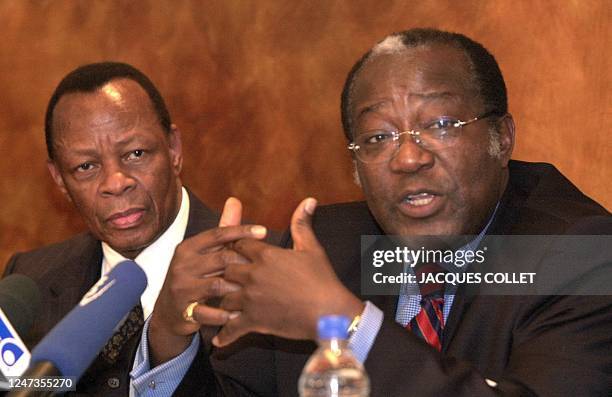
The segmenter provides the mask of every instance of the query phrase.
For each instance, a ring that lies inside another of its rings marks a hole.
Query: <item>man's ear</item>
[[[60,172],[59,167],[53,160],[49,159],[47,161],[47,167],[55,183],[66,198],[70,201],[72,200],[67,190],[62,176]]]
[[[170,131],[168,134],[168,142],[171,160],[172,165],[175,172],[175,175],[179,175],[182,169],[183,158],[182,153],[182,143],[180,130],[178,128],[175,124],[171,124]]]
[[[503,162],[504,167],[506,167],[511,157],[513,151],[515,140],[515,125],[511,114],[507,113],[499,122],[501,123],[499,127],[499,144],[500,152],[499,157]]]

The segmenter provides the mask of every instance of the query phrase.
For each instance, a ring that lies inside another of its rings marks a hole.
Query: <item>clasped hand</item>
[[[314,234],[311,223],[316,205],[316,200],[309,198],[302,201],[293,214],[290,228],[293,241],[293,249],[284,249],[250,238],[241,239],[232,244],[232,250],[249,262],[239,261],[228,264],[223,279],[241,287],[227,293],[222,300],[220,308],[239,315],[230,317],[213,341],[216,346],[226,346],[248,332],[256,332],[294,339],[316,339],[316,326],[319,316],[327,314],[343,314],[352,318],[363,311],[363,303],[346,288],[338,279],[325,252]]]
[[[283,249],[261,241],[266,236],[266,228],[255,225],[241,225],[242,205],[237,199],[229,198],[225,205],[219,228],[208,230],[182,242],[177,248],[155,307],[149,330],[149,341],[154,365],[158,365],[180,354],[189,344],[193,334],[203,326],[223,326],[212,342],[217,346],[225,346],[251,331],[294,339],[316,339],[316,324],[319,317],[326,314],[343,314],[352,318],[363,311],[363,303],[345,288],[336,276],[324,250],[319,243],[312,229],[311,223],[317,201],[311,198],[303,200],[293,213],[290,229],[293,240],[293,249]],[[191,321],[184,316],[185,308],[194,302],[199,302],[193,308]],[[213,298],[221,298],[219,308],[208,305]]]

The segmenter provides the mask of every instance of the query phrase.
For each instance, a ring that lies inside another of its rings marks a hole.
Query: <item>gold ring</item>
[[[193,312],[195,308],[199,303],[196,301],[197,302],[192,302],[187,306],[183,312],[183,317],[186,321],[194,323],[198,323],[197,322],[193,317]]]

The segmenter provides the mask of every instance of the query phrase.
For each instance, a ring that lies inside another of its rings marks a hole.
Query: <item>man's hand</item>
[[[241,336],[250,332],[257,332],[295,339],[316,339],[316,326],[319,316],[327,314],[344,314],[351,318],[363,312],[364,304],[341,284],[334,272],[325,252],[314,235],[310,222],[316,206],[316,200],[308,198],[299,205],[292,216],[291,231],[294,242],[294,249],[282,249],[251,238],[245,238],[233,244],[232,248],[251,262],[247,264],[239,262],[231,264],[226,268],[224,278],[228,281],[239,284],[242,288],[228,293],[221,302],[221,309],[241,313],[228,321],[212,342],[217,346],[224,346],[231,343]]]
[[[239,200],[230,197],[226,202],[218,228],[205,231],[184,241],[177,246],[164,283],[153,312],[149,330],[149,345],[151,352],[151,367],[156,366],[175,357],[187,348],[194,333],[198,331],[201,325],[224,325],[232,314],[224,310],[205,305],[210,299],[221,297],[231,291],[237,291],[240,287],[225,280],[221,276],[228,263],[248,263],[245,258],[233,251],[226,248],[226,244],[245,238],[258,239],[266,237],[266,229],[262,226],[240,225],[242,214],[242,206]],[[198,302],[193,311],[193,322],[184,318],[183,314],[189,303]]]

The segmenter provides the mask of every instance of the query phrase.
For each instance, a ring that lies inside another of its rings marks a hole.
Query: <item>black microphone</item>
[[[41,309],[41,295],[37,284],[29,277],[19,274],[12,274],[0,280],[0,370],[4,376],[19,376],[27,369],[30,358],[30,353],[20,337],[27,335]]]
[[[9,319],[12,325],[19,335],[26,336],[34,322],[40,312],[41,306],[41,296],[40,291],[36,283],[30,278],[21,274],[11,274],[0,280],[0,308]]]
[[[75,384],[95,358],[125,316],[139,301],[140,297],[147,285],[146,274],[134,261],[125,261],[120,263],[106,275],[86,294],[78,305],[65,316],[33,350],[30,368],[24,373],[23,378],[41,378],[60,375],[65,378],[71,378]],[[26,389],[13,390],[8,396],[22,396],[41,395],[40,390]]]

